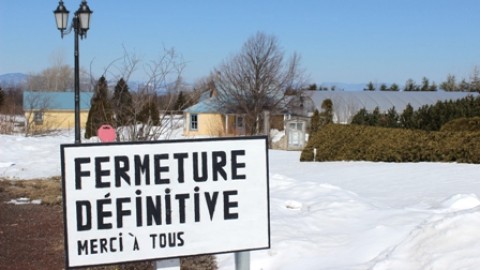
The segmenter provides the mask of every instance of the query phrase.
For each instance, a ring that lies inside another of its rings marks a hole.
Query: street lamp
[[[65,7],[62,0],[60,0],[57,9],[53,12],[55,16],[57,27],[61,33],[61,37],[70,33],[73,28],[75,35],[74,56],[75,60],[74,75],[74,90],[75,112],[75,143],[80,145],[80,94],[79,71],[79,44],[78,37],[86,38],[86,34],[89,29],[90,19],[90,15],[93,13],[90,9],[86,1],[87,0],[83,0],[78,10],[75,13],[70,27],[67,31],[69,11]]]

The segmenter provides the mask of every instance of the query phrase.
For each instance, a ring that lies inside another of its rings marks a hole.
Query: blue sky
[[[296,51],[302,58],[302,66],[312,82],[319,84],[324,82],[362,83],[370,81],[403,84],[410,77],[419,83],[424,76],[437,83],[444,81],[449,73],[461,78],[468,79],[474,67],[480,64],[480,0],[306,0],[302,1],[284,0],[245,0],[169,1],[149,0],[137,1],[91,0],[87,2],[93,11],[91,26],[86,39],[80,41],[80,63],[83,68],[99,75],[113,61],[123,55],[124,48],[140,57],[145,63],[160,58],[164,47],[176,49],[187,63],[184,74],[186,81],[192,82],[207,75],[224,60],[239,51],[246,40],[259,31],[276,36],[287,57]],[[67,64],[73,65],[73,35],[65,36],[63,40],[55,26],[53,12],[59,1],[33,0],[0,0],[0,74],[13,72],[36,73],[52,65],[52,55],[59,54],[63,55]],[[64,0],[65,6],[73,13],[79,6],[80,0]],[[133,77],[142,78],[141,69]]]

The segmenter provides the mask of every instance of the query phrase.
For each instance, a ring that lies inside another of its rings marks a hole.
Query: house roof
[[[187,108],[183,111],[190,113],[221,113],[222,111],[216,100],[216,97],[211,97],[211,98],[200,100],[198,103]]]
[[[185,109],[184,108],[184,112],[191,113],[213,113],[230,114],[234,114],[239,112],[221,103],[216,95],[212,95],[211,91],[206,91],[199,97],[199,102]],[[286,104],[283,98],[280,101],[281,106],[285,107]],[[233,99],[227,102],[228,103],[233,103]]]
[[[23,96],[23,106],[24,110],[39,110],[43,109],[50,110],[54,110],[73,111],[75,108],[75,100],[73,91],[63,92],[53,92],[31,91],[24,91]],[[90,110],[90,102],[94,92],[80,92],[80,110]]]

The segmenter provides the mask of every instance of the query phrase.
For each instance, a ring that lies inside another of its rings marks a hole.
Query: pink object
[[[114,142],[116,139],[116,132],[114,128],[110,125],[106,124],[108,125],[101,125],[97,132],[97,136],[100,138],[101,142]]]

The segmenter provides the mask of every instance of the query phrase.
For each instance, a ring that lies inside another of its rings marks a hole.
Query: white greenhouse
[[[432,105],[440,101],[456,100],[464,98],[468,96],[478,96],[480,93],[464,92],[446,92],[442,91],[426,92],[413,91],[409,92],[401,91],[397,92],[391,91],[305,91],[304,94],[312,99],[317,109],[322,112],[321,105],[325,99],[329,99],[333,102],[334,118],[334,122],[339,123],[349,123],[354,115],[360,110],[364,108],[371,113],[377,106],[381,113],[386,112],[393,107],[400,115],[409,103],[415,110],[425,105]]]

